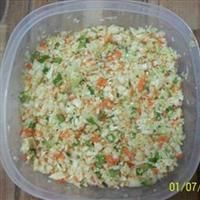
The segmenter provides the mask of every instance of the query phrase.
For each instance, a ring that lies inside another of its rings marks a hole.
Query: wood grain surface
[[[10,0],[9,8],[8,11],[7,16],[2,24],[0,24],[0,62],[7,39],[8,41],[9,36],[13,29],[20,20],[27,14],[31,11],[41,6],[50,3],[58,1],[56,0]],[[161,5],[175,12],[183,18],[192,28],[200,44],[200,0],[143,0],[143,2],[149,2],[153,4]],[[6,174],[0,164],[0,200],[39,200],[39,199],[31,196],[23,191],[13,184]],[[194,192],[180,192],[169,200],[200,200],[200,193]],[[196,172],[192,180],[198,182],[200,185],[200,172]]]

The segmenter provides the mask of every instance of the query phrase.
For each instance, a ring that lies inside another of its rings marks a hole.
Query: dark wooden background
[[[5,17],[4,21],[0,25],[0,61],[2,56],[5,46],[9,36],[13,29],[20,20],[27,14],[31,11],[43,5],[54,2],[59,0],[10,0],[8,10]],[[143,0],[143,2],[148,2],[166,7],[177,13],[180,16],[188,23],[193,30],[200,44],[200,0]],[[35,198],[26,193],[21,190],[14,184],[12,182],[8,177],[0,164],[0,200],[40,200],[37,198]],[[169,200],[200,200],[200,193],[194,192],[184,192],[179,193]],[[197,170],[192,180],[198,182],[200,185],[200,174]],[[0,0],[0,7],[2,1]]]

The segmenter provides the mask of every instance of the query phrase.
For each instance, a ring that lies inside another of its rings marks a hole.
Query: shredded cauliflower
[[[179,57],[173,48],[168,47],[164,33],[152,27],[135,29],[112,25],[107,27],[103,26],[90,27],[74,33],[65,33],[49,36],[38,44],[36,50],[32,52],[27,60],[23,74],[24,90],[20,93],[22,128],[21,134],[22,140],[21,152],[26,156],[27,162],[31,164],[34,170],[39,171],[58,181],[64,181],[79,186],[95,185],[101,187],[107,186],[117,188],[126,186],[131,187],[152,184],[175,169],[177,165],[177,160],[183,156],[181,148],[184,139],[183,128],[184,121],[181,107],[183,99],[183,95],[181,86],[182,80],[177,73],[176,61]]]

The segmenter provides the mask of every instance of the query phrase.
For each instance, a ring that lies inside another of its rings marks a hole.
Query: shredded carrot
[[[100,109],[105,109],[103,108],[111,109],[113,106],[113,102],[108,98],[107,98],[103,100],[102,101],[99,105]]]
[[[169,141],[169,137],[164,135],[162,135],[157,138],[158,144],[160,148],[164,145],[163,144],[167,143]]]
[[[92,99],[86,98],[88,99],[83,99],[83,103],[87,105],[91,105],[93,101]]]
[[[60,184],[65,184],[66,183],[66,179],[63,178],[56,181]]]
[[[129,92],[130,96],[132,97],[134,94],[134,90],[133,86],[131,86]]]
[[[110,61],[114,61],[112,60],[119,59],[121,56],[122,58],[122,52],[119,50],[114,50],[116,51],[112,54],[107,56],[107,60]]]
[[[122,57],[122,52],[120,50],[116,50],[113,55],[115,57],[113,58],[118,58]]]
[[[70,134],[69,131],[66,131],[62,132],[59,136],[60,139],[65,140],[70,138]]]
[[[96,87],[102,88],[106,86],[107,84],[107,80],[105,78],[101,77],[97,80],[96,85],[98,86]]]
[[[22,154],[20,157],[21,160],[26,161],[27,161],[27,154]]]
[[[112,35],[110,34],[108,34],[104,36],[104,44],[111,43],[112,41]]]
[[[62,152],[55,152],[53,155],[53,157],[55,160],[59,160],[63,161],[65,158],[64,153]]]
[[[79,139],[82,134],[82,132],[80,131],[78,131],[75,136],[77,140],[78,139]]]
[[[116,165],[119,161],[119,159],[117,158],[115,158],[111,155],[105,155],[105,159],[108,165],[111,166]]]
[[[41,49],[46,49],[47,47],[47,45],[45,41],[41,41],[39,45]]]
[[[83,132],[85,130],[86,126],[87,125],[85,125],[81,126],[78,130],[78,131]]]
[[[135,166],[136,165],[132,162],[128,161],[126,162],[127,164],[130,168]]]
[[[169,141],[169,137],[164,135],[162,135],[158,137],[158,141],[162,143],[167,143]]]
[[[176,126],[177,125],[179,121],[178,118],[173,120],[172,120],[171,124],[172,126]]]
[[[68,98],[71,102],[72,100],[76,99],[76,96],[74,94],[70,94]]]
[[[140,107],[137,108],[137,112],[140,116],[141,115],[141,111],[142,112]]]
[[[147,99],[148,107],[152,107],[154,103],[153,99],[151,98],[153,97],[147,97]]]
[[[101,139],[101,138],[97,133],[93,133],[91,140],[93,143],[98,143]]]
[[[135,154],[126,147],[123,147],[122,152],[130,159],[128,160],[132,160],[135,155]]]
[[[43,134],[39,131],[35,131],[34,134],[34,136],[41,137],[42,135]]]
[[[159,173],[159,169],[157,168],[152,168],[153,175],[154,173],[155,175]]]
[[[125,67],[125,63],[121,61],[119,61],[119,65],[118,69],[119,71],[123,71]]]
[[[146,81],[145,77],[141,77],[138,82],[137,88],[138,86],[138,91],[141,92],[143,91],[146,83]]]
[[[30,70],[31,68],[32,70],[32,64],[31,63],[27,63],[26,62],[25,67]]]
[[[107,58],[108,61],[113,61],[114,59],[112,55],[108,55]]]
[[[22,128],[21,135],[23,137],[30,137],[34,136],[34,130],[30,128],[24,128],[23,130]]]
[[[85,125],[81,127],[80,127],[77,131],[75,136],[78,140],[80,137],[83,133],[85,129]]]
[[[183,153],[176,153],[175,156],[177,159],[182,159],[184,155]]]
[[[159,44],[160,43],[162,45],[166,42],[165,38],[164,38],[160,36],[161,37],[156,38]]]

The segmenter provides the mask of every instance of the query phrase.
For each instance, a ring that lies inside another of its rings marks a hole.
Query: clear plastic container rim
[[[72,200],[72,198],[62,195],[53,193],[37,187],[26,180],[17,169],[11,156],[9,149],[6,132],[7,127],[6,122],[6,114],[8,86],[14,61],[15,56],[21,40],[28,31],[37,23],[45,18],[55,15],[65,13],[69,13],[77,11],[100,9],[106,10],[123,11],[153,16],[168,22],[175,27],[186,41],[193,41],[193,46],[191,50],[192,54],[191,55],[194,68],[193,67],[195,78],[197,102],[197,122],[200,122],[200,104],[199,106],[200,98],[200,80],[198,83],[198,75],[200,75],[200,53],[198,43],[191,29],[181,18],[171,11],[163,7],[146,3],[127,0],[122,1],[118,0],[73,0],[69,1],[65,1],[52,3],[41,7],[33,11],[22,19],[15,28],[9,38],[2,61],[0,71],[0,111],[0,127],[1,131],[0,136],[0,156],[2,164],[4,168],[11,180],[23,190],[34,196],[48,200]],[[200,140],[200,134],[196,134],[195,139],[196,145],[198,145],[197,149],[198,155],[193,155],[197,161],[195,166],[191,166],[196,170],[200,159],[200,145],[197,144]],[[177,192],[170,192],[165,191],[159,194],[161,196],[165,199],[172,196]],[[196,123],[196,132],[200,132],[200,123]],[[194,171],[190,171],[187,182],[193,175]],[[85,200],[89,198],[82,198],[82,200]]]

